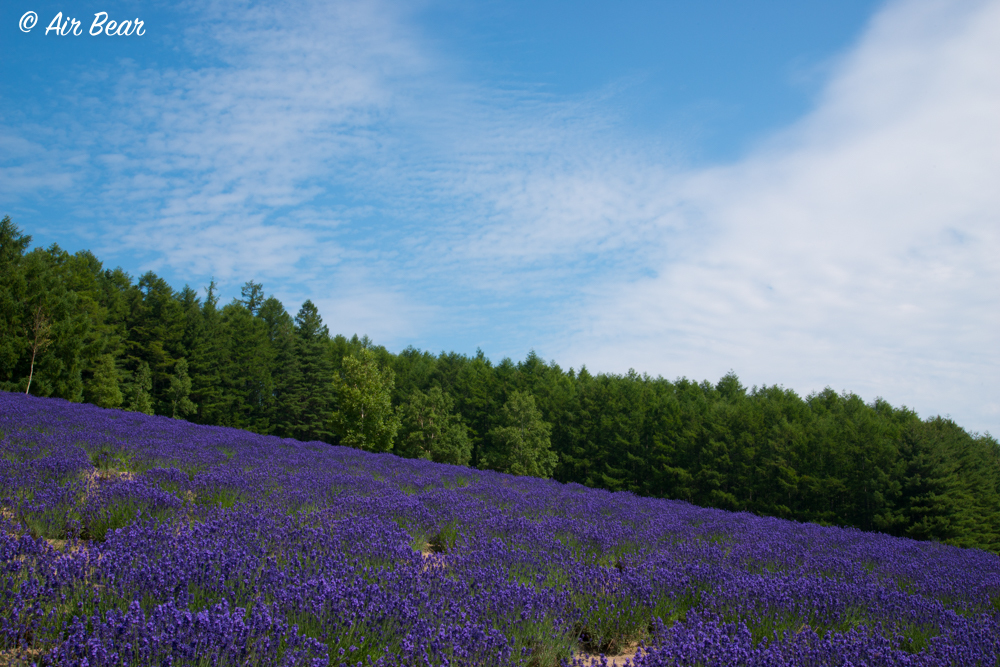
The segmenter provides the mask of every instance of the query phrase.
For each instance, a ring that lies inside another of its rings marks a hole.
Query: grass
[[[203,507],[229,509],[233,507],[238,503],[247,501],[251,498],[242,490],[223,486],[218,486],[199,491],[195,498],[195,503]]]
[[[428,548],[434,553],[448,553],[454,549],[459,536],[459,532],[457,522],[451,521],[442,526],[427,542]]]

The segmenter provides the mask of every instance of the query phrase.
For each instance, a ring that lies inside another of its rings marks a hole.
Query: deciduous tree
[[[426,459],[441,463],[467,465],[471,457],[471,443],[468,433],[469,429],[459,415],[454,413],[454,400],[438,386],[433,386],[425,393],[417,389],[411,393],[407,402],[397,408],[401,426],[395,452],[403,456]]]
[[[400,424],[399,418],[392,408],[391,399],[394,377],[391,369],[379,366],[374,351],[363,348],[357,355],[344,358],[341,373],[334,378],[333,386],[336,408],[331,419],[331,429],[340,439],[340,444],[370,451],[383,452],[390,451]]]
[[[558,457],[550,448],[551,425],[543,421],[532,396],[526,392],[514,391],[501,409],[500,424],[489,432],[490,447],[484,454],[481,467],[518,475],[549,477],[557,464]]]

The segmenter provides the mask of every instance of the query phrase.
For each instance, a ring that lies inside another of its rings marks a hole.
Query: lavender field
[[[630,655],[636,667],[740,665],[1000,665],[1000,557],[986,552],[708,509],[673,502],[290,440],[0,391],[0,664],[75,665],[605,665],[600,655]]]

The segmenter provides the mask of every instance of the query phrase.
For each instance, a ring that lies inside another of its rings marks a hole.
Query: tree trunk
[[[30,366],[28,383],[27,384],[25,394],[29,394],[31,384],[33,377],[33,369],[37,354],[39,352],[49,345],[50,341],[48,335],[50,328],[49,322],[44,313],[42,306],[38,306],[35,312],[32,325],[32,332],[34,335],[32,346],[32,357]]]

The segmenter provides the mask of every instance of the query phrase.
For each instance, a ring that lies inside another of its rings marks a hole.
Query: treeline
[[[569,370],[531,354],[521,362],[411,349],[394,354],[364,338],[332,335],[309,300],[293,315],[252,280],[243,286],[241,299],[220,305],[213,283],[202,294],[187,286],[177,292],[151,272],[135,281],[120,269],[107,270],[90,252],[67,253],[56,246],[29,251],[30,239],[6,216],[0,225],[0,388],[274,434],[555,479],[644,495],[683,499],[700,505],[859,528],[1000,551],[1000,445],[989,435],[970,434],[947,418],[921,419],[911,410],[828,390],[804,398],[778,386],[746,389],[732,373],[713,383]]]

